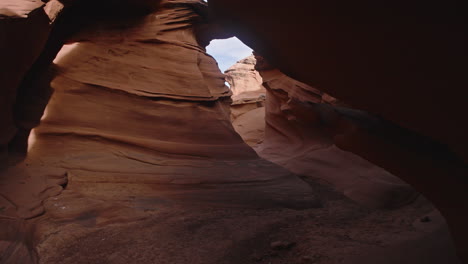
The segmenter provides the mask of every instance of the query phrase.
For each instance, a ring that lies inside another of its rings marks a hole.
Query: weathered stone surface
[[[215,62],[197,43],[190,30],[190,26],[196,16],[189,2],[166,1],[156,13],[146,16],[140,23],[120,25],[118,31],[108,29],[116,24],[98,24],[96,28],[84,30],[75,38],[78,42],[64,46],[49,70],[50,83],[41,81],[38,85],[49,85],[53,92],[39,126],[34,129],[30,139],[28,155],[22,163],[2,172],[0,188],[2,215],[14,219],[28,219],[41,215],[48,206],[45,200],[61,193],[65,185],[71,195],[63,201],[71,204],[70,209],[54,213],[54,207],[49,207],[49,216],[57,220],[77,221],[92,209],[102,214],[104,209],[86,205],[96,199],[103,199],[107,205],[130,196],[167,203],[229,207],[257,207],[268,208],[281,207],[304,208],[316,207],[320,204],[310,186],[289,172],[260,158],[244,143],[231,126],[229,118],[229,91]],[[125,35],[125,39],[114,39]],[[38,238],[46,234],[39,232]]]
[[[82,32],[71,36],[52,66],[45,68],[28,81],[28,87],[39,92],[54,89],[41,123],[33,132],[28,156],[24,162],[0,173],[0,262],[12,263],[250,263],[254,254],[271,263],[296,263],[300,256],[316,254],[331,262],[365,263],[361,259],[353,262],[352,256],[368,254],[372,250],[385,249],[384,256],[399,256],[401,241],[409,241],[404,248],[418,248],[410,253],[414,258],[399,263],[412,263],[419,257],[424,257],[424,263],[457,263],[449,244],[437,244],[433,242],[449,240],[443,222],[419,232],[404,223],[412,223],[434,209],[423,200],[398,210],[388,211],[365,210],[332,190],[307,178],[305,182],[278,166],[261,159],[243,143],[230,124],[228,91],[214,60],[205,54],[198,36],[193,36],[200,24],[205,25],[202,1],[164,1],[158,10],[153,10],[159,1],[103,1],[82,1],[80,11],[95,12],[79,14],[88,22],[78,27]],[[298,241],[291,254],[270,255],[269,243],[275,241]],[[21,127],[30,128],[38,124],[27,118],[21,120]],[[24,114],[41,115],[30,107]],[[47,57],[55,55],[54,50],[47,48]],[[74,21],[76,13],[66,21]],[[47,58],[38,65],[47,65]]]
[[[233,120],[233,126],[236,131],[249,146],[254,147],[263,142],[264,137],[265,133],[265,107],[259,107],[252,109],[248,110],[244,113]],[[247,107],[251,105],[253,104],[248,104]]]
[[[50,86],[54,92],[48,104],[40,125],[33,130],[32,141],[25,164],[30,168],[24,168],[28,174],[31,167],[42,166],[66,170],[69,180],[68,189],[84,193],[105,196],[118,197],[124,193],[141,191],[141,195],[157,195],[194,203],[200,202],[271,206],[281,205],[300,206],[317,206],[312,190],[288,172],[258,158],[254,151],[247,147],[231,126],[229,119],[228,97],[230,93],[214,60],[198,45],[190,27],[198,17],[191,6],[191,1],[164,1],[160,9],[135,23],[117,25],[113,22],[103,22],[81,32],[74,37],[78,42],[63,47],[50,69],[51,79]],[[253,198],[246,193],[261,191],[262,195]],[[129,191],[124,188],[128,183],[137,186]],[[31,204],[19,202],[18,209]],[[152,193],[159,186],[167,186],[158,192]],[[37,173],[33,177],[48,177],[44,174]],[[36,213],[35,208],[23,209]],[[210,186],[210,191],[205,190],[203,186]],[[183,186],[190,186],[188,191]]]
[[[38,0],[3,0],[0,6],[0,18],[3,19],[28,18],[34,11],[40,9],[45,5],[42,1]]]
[[[265,89],[262,85],[262,79],[258,72],[254,69],[256,61],[254,56],[252,55],[239,61],[235,64],[225,71],[226,79],[230,86],[232,93],[233,93],[232,98],[235,104],[239,100],[256,99],[260,97],[265,95]]]
[[[235,64],[225,71],[226,79],[232,92],[231,116],[231,120],[236,131],[249,146],[254,146],[261,142],[264,136],[264,104],[266,91],[262,84],[262,79],[255,67],[256,61],[255,57],[252,55],[239,61]]]

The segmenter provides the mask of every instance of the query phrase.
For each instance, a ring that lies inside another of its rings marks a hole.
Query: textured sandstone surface
[[[231,116],[231,120],[236,131],[249,146],[254,146],[261,142],[264,136],[264,115],[265,111],[264,104],[266,91],[262,84],[263,82],[261,76],[255,69],[256,58],[252,55],[239,61],[235,64],[225,71],[226,79],[232,92]]]
[[[124,13],[140,6],[154,7],[158,1],[122,1],[105,9],[90,10],[119,19],[100,19],[90,16],[79,32],[73,33],[50,67],[41,68],[28,82],[29,91],[38,91],[28,101],[49,100],[40,124],[34,117],[43,113],[34,106],[24,107],[18,126],[28,128],[36,126],[29,138],[29,150],[25,161],[0,171],[0,263],[21,263],[258,263],[370,263],[457,263],[445,224],[439,213],[423,197],[397,210],[373,210],[356,203],[327,185],[308,177],[300,177],[277,165],[261,158],[244,143],[231,124],[229,91],[214,59],[205,53],[198,31],[199,25],[207,26],[205,4],[200,1],[182,0],[166,0],[148,14],[130,18],[118,12],[119,7],[126,7]],[[256,115],[262,113],[263,99],[256,98],[247,108],[254,110],[238,116],[238,120],[247,118],[260,128]],[[302,86],[293,91],[304,103],[316,97],[314,90],[301,91]],[[45,66],[55,51],[47,45],[40,64]],[[286,110],[289,121],[302,116],[294,108]],[[291,245],[278,251],[273,245],[278,242]],[[109,5],[104,0],[92,7]],[[35,61],[34,54],[27,61]],[[363,198],[375,197],[372,193]]]
[[[288,204],[281,196],[288,195],[292,206],[317,206],[314,196],[308,187],[285,170],[279,169],[274,165],[258,158],[254,151],[247,147],[230,125],[227,101],[222,98],[230,95],[215,61],[198,46],[190,27],[199,17],[191,6],[191,1],[166,1],[159,10],[133,23],[102,22],[84,30],[74,37],[78,42],[64,46],[48,72],[52,75],[50,85],[53,92],[39,126],[33,132],[27,159],[22,164],[24,172],[32,177],[47,178],[48,173],[30,173],[37,167],[63,170],[68,178],[68,188],[86,193],[118,197],[130,192],[124,186],[132,184],[143,193],[149,192],[148,186],[165,186],[158,195],[165,195],[188,202],[237,203],[253,206],[257,203],[265,205]],[[20,211],[30,212],[18,216],[29,218],[41,210],[9,193],[9,198]],[[250,189],[265,188],[262,192],[265,196],[249,197]],[[46,197],[39,196],[38,203]],[[52,184],[56,190],[62,187]],[[268,187],[259,183],[268,182]],[[232,192],[226,192],[227,185]],[[211,186],[206,191],[203,186]]]
[[[224,76],[216,66],[216,62],[198,44],[191,28],[199,18],[192,5],[197,1],[165,1],[157,11],[133,22],[103,21],[83,30],[73,37],[74,43],[64,46],[49,69],[46,80],[37,83],[39,90],[54,90],[40,124],[32,131],[27,158],[22,163],[1,172],[0,190],[2,217],[14,220],[10,226],[15,231],[15,222],[36,217],[44,213],[58,221],[79,219],[95,210],[100,213],[106,209],[94,208],[93,203],[105,199],[104,207],[110,206],[116,201],[125,201],[132,197],[138,197],[138,201],[147,200],[150,204],[171,203],[236,207],[284,207],[305,208],[316,207],[320,204],[311,188],[297,177],[275,165],[259,158],[234,131],[229,120],[229,90],[224,84]],[[56,208],[45,200],[61,193],[66,186],[67,198],[62,202],[74,204],[56,212]],[[126,215],[132,212],[118,206],[110,211],[124,210]],[[39,240],[33,239],[27,243],[37,243],[45,233],[39,232]],[[139,207],[138,202],[129,207]],[[2,238],[15,243],[8,237]],[[15,248],[14,244],[6,248]]]
[[[256,99],[261,96],[265,94],[265,89],[262,85],[262,79],[258,72],[254,69],[256,61],[254,56],[252,55],[239,61],[235,64],[225,71],[226,79],[230,86],[232,93],[233,93],[232,98],[235,104],[239,100]]]
[[[245,112],[234,120],[233,121],[233,126],[236,131],[243,139],[248,145],[254,147],[263,142],[265,135],[265,107],[257,107],[253,109],[250,109],[252,104],[248,104],[243,107]]]
[[[28,18],[34,10],[38,10],[44,6],[43,2],[39,0],[3,0],[0,6],[0,14],[2,19],[23,18]]]

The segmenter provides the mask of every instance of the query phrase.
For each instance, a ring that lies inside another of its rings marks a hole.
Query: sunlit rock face
[[[235,64],[225,71],[226,79],[230,86],[232,93],[233,93],[232,98],[234,102],[238,100],[244,99],[256,99],[261,96],[265,94],[265,90],[262,84],[262,79],[258,72],[254,69],[256,61],[254,56],[252,55],[239,61]]]
[[[255,67],[256,61],[255,57],[252,55],[239,61],[235,64],[225,71],[226,79],[232,92],[231,116],[231,120],[235,129],[247,144],[254,146],[262,141],[264,134],[264,115],[265,111],[264,104],[266,91],[262,84],[262,79]]]

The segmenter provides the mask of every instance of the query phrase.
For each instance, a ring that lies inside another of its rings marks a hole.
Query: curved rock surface
[[[68,187],[72,190],[101,194],[108,193],[117,197],[126,193],[124,186],[130,183],[145,189],[145,185],[164,186],[165,193],[174,199],[180,199],[192,202],[230,203],[271,205],[288,203],[292,206],[316,206],[317,203],[311,190],[288,172],[258,158],[254,151],[246,146],[230,125],[227,97],[230,93],[215,62],[197,43],[191,27],[199,17],[192,7],[192,1],[165,1],[157,12],[131,23],[102,22],[84,30],[74,37],[78,42],[64,46],[49,70],[51,77],[50,88],[54,91],[48,104],[39,126],[33,130],[32,140],[27,158],[24,162],[26,173],[37,166],[64,169],[69,178]],[[266,187],[265,182],[269,185],[263,192],[266,197],[256,196],[253,201],[246,193]],[[30,204],[15,201],[14,195],[8,197],[19,209]],[[38,212],[35,207],[27,209],[31,212],[24,217],[31,217]],[[280,197],[289,192],[287,201]],[[31,177],[47,177],[40,173]],[[211,186],[209,192],[201,186]],[[207,194],[219,193],[215,197]],[[228,185],[231,191],[224,190]]]
[[[370,210],[356,204],[334,190],[307,177],[302,179],[277,165],[260,158],[235,132],[229,120],[230,94],[215,62],[204,50],[210,25],[205,2],[192,0],[90,1],[63,1],[71,4],[56,21],[46,46],[22,81],[21,87],[25,89],[16,103],[16,125],[23,130],[18,142],[27,138],[28,130],[35,127],[29,139],[29,150],[24,161],[0,171],[0,263],[175,263],[297,263],[311,260],[320,263],[361,263],[373,252],[380,256],[390,256],[408,264],[422,258],[425,264],[440,263],[441,259],[448,263],[457,263],[444,221],[428,202],[420,197],[413,203],[396,210]],[[276,251],[277,242],[292,246],[284,250]],[[412,249],[401,257],[401,246]],[[53,65],[48,64],[60,49]],[[39,119],[46,104],[44,115]]]
[[[229,119],[230,90],[224,85],[224,76],[217,67],[215,62],[197,42],[192,28],[201,18],[193,6],[199,1],[164,1],[156,12],[135,20],[97,22],[91,27],[87,27],[72,37],[73,43],[64,46],[42,80],[34,84],[39,91],[53,91],[40,123],[32,132],[27,158],[21,163],[0,173],[1,214],[6,219],[32,219],[45,213],[55,221],[76,221],[92,211],[103,213],[104,209],[94,208],[92,204],[103,198],[109,204],[125,201],[132,197],[149,200],[152,205],[163,203],[174,203],[191,205],[251,208],[272,208],[276,207],[307,208],[318,207],[320,203],[312,189],[295,175],[258,157],[254,151],[247,146],[233,129]],[[73,203],[72,210],[55,211],[56,207],[44,201],[61,193],[66,186],[67,197],[62,203]],[[39,238],[46,233],[39,232]]]

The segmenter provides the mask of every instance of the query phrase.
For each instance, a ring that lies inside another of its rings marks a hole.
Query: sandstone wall
[[[68,190],[81,194],[116,199],[132,194],[163,197],[183,202],[278,206],[309,207],[318,205],[313,192],[295,176],[273,164],[259,158],[256,153],[243,142],[230,123],[229,99],[230,91],[224,84],[224,76],[219,70],[214,59],[198,43],[193,28],[204,20],[199,11],[201,1],[163,1],[156,12],[135,18],[99,20],[82,29],[71,37],[46,72],[34,86],[40,91],[53,90],[39,125],[32,131],[27,159],[2,173],[1,193],[4,198],[4,211],[13,216],[31,218],[44,212],[43,200],[60,193],[65,183]],[[266,187],[263,181],[270,182]],[[24,186],[19,182],[28,182]]]
[[[66,7],[45,8],[51,30],[46,44],[38,58],[43,31],[39,30],[38,47],[11,48],[22,44],[15,37],[20,30],[7,23],[9,58],[22,58],[21,51],[35,51],[23,61],[4,60],[12,64],[11,77],[15,82],[4,91],[9,92],[20,89],[11,118],[11,102],[6,108],[6,124],[15,123],[11,133],[6,133],[5,140],[11,147],[13,131],[18,128],[12,144],[29,150],[23,161],[0,171],[0,260],[9,263],[244,263],[260,260],[292,263],[311,259],[300,257],[311,252],[320,260],[361,262],[352,260],[357,249],[365,258],[370,250],[384,247],[387,252],[378,256],[400,256],[398,245],[404,240],[422,249],[408,252],[412,259],[428,258],[432,264],[443,258],[456,261],[449,244],[440,246],[436,242],[449,240],[447,231],[432,232],[445,225],[436,212],[430,216],[437,223],[415,232],[412,223],[434,209],[423,201],[395,211],[368,210],[305,176],[321,176],[330,182],[346,182],[341,176],[360,177],[354,186],[336,184],[340,190],[360,204],[378,207],[398,206],[397,199],[388,196],[388,175],[370,165],[371,174],[381,174],[384,184],[373,182],[363,171],[370,166],[355,159],[351,165],[333,149],[330,137],[316,121],[323,115],[310,107],[320,97],[315,90],[274,73],[268,80],[273,99],[268,119],[273,120],[270,127],[286,131],[286,135],[269,134],[272,148],[279,147],[274,154],[291,153],[281,142],[291,141],[297,163],[293,168],[304,169],[302,179],[283,168],[261,158],[241,140],[230,123],[228,90],[214,60],[202,48],[215,36],[231,36],[213,22],[204,2],[187,0],[134,0],[103,1],[64,1]],[[292,238],[301,244],[285,243],[292,251],[272,252],[277,246],[269,240],[280,236]],[[257,96],[254,110],[238,117],[253,121],[263,112]],[[309,155],[309,147],[319,145],[328,150],[318,157]],[[1,12],[10,17],[30,13],[26,21],[35,17],[29,12]],[[28,24],[20,39],[33,35]],[[397,195],[408,189],[396,182]],[[283,157],[277,162],[286,167],[290,157]],[[318,172],[308,170],[311,163],[317,163]],[[293,132],[282,126],[289,122]],[[25,144],[31,128],[30,145]],[[346,173],[349,166],[354,172]],[[313,130],[322,132],[309,134]]]

